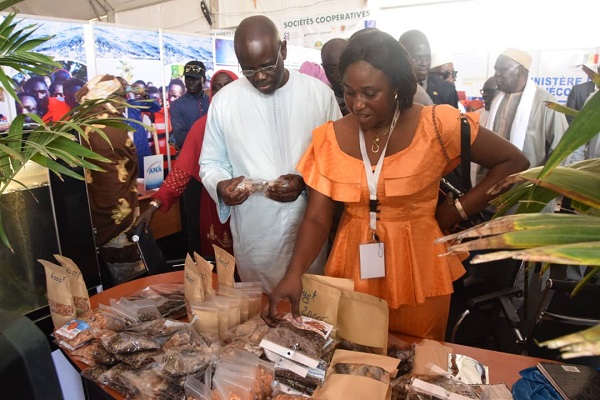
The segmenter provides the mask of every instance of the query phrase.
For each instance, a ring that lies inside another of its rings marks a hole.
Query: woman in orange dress
[[[289,299],[294,315],[299,315],[298,303],[302,292],[301,278],[327,237],[333,216],[335,201],[344,202],[345,208],[325,270],[326,275],[354,279],[356,290],[385,299],[390,309],[390,330],[419,337],[444,340],[453,282],[465,272],[457,256],[439,257],[447,248],[433,241],[463,218],[484,208],[492,197],[486,194],[487,189],[505,177],[529,167],[527,159],[516,147],[478,124],[478,114],[468,115],[471,131],[471,159],[489,169],[487,177],[458,201],[450,199],[437,206],[439,182],[442,176],[458,165],[460,158],[460,111],[450,106],[427,107],[412,103],[417,83],[410,57],[398,41],[386,33],[370,29],[355,35],[342,55],[339,66],[343,81],[346,103],[352,112],[338,121],[327,123],[314,130],[312,143],[297,166],[309,190],[309,204],[298,235],[293,256],[285,276],[269,296],[269,308],[263,312],[263,318],[272,325],[277,321],[277,302]]]

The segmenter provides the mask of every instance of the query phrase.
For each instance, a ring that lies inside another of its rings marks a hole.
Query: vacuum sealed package
[[[236,188],[236,190],[246,190],[252,193],[266,193],[270,187],[280,186],[285,187],[289,185],[289,180],[280,178],[273,180],[269,180],[258,178],[245,178]]]
[[[260,346],[282,356],[312,368],[316,368],[319,364],[321,358],[321,354],[331,333],[333,326],[324,322],[307,317],[302,316],[302,322],[296,321],[289,312],[283,318],[276,328],[271,329],[265,336],[261,342]]]
[[[159,311],[164,318],[180,319],[186,315],[185,308],[184,284],[168,284],[158,284],[147,287],[125,298],[132,301],[141,299],[150,300],[155,303]]]

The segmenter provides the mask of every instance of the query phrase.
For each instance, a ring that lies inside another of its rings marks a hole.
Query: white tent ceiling
[[[120,12],[129,11],[171,1],[172,0],[25,0],[6,10],[23,14],[84,20],[101,19],[110,21],[114,18],[114,14]]]

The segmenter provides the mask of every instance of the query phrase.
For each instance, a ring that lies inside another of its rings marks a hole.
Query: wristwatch
[[[160,204],[157,201],[153,200],[149,202],[149,205],[154,207],[154,208],[158,209],[160,208]]]

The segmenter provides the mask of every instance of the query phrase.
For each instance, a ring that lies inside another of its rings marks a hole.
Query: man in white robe
[[[242,21],[236,30],[234,41],[235,52],[246,79],[239,79],[221,90],[211,103],[200,160],[200,174],[203,184],[217,204],[221,222],[231,217],[230,223],[237,269],[242,281],[260,281],[267,294],[283,276],[291,258],[297,231],[303,217],[307,202],[303,179],[294,168],[311,141],[313,129],[329,120],[339,119],[341,115],[335,96],[330,88],[312,77],[285,69],[284,63],[287,53],[286,42],[280,40],[276,26],[265,16],[252,16]],[[271,180],[285,178],[289,184],[270,188],[266,195],[237,188],[244,178]],[[325,247],[309,272],[322,273],[326,254]]]
[[[529,79],[529,70],[531,63],[531,58],[527,52],[513,48],[509,48],[499,55],[495,64],[495,77],[499,92],[493,99],[486,127],[509,140],[525,153],[529,160],[531,168],[543,165],[562,137],[568,126],[565,115],[550,109],[544,105],[546,101],[557,101],[552,95]]]

